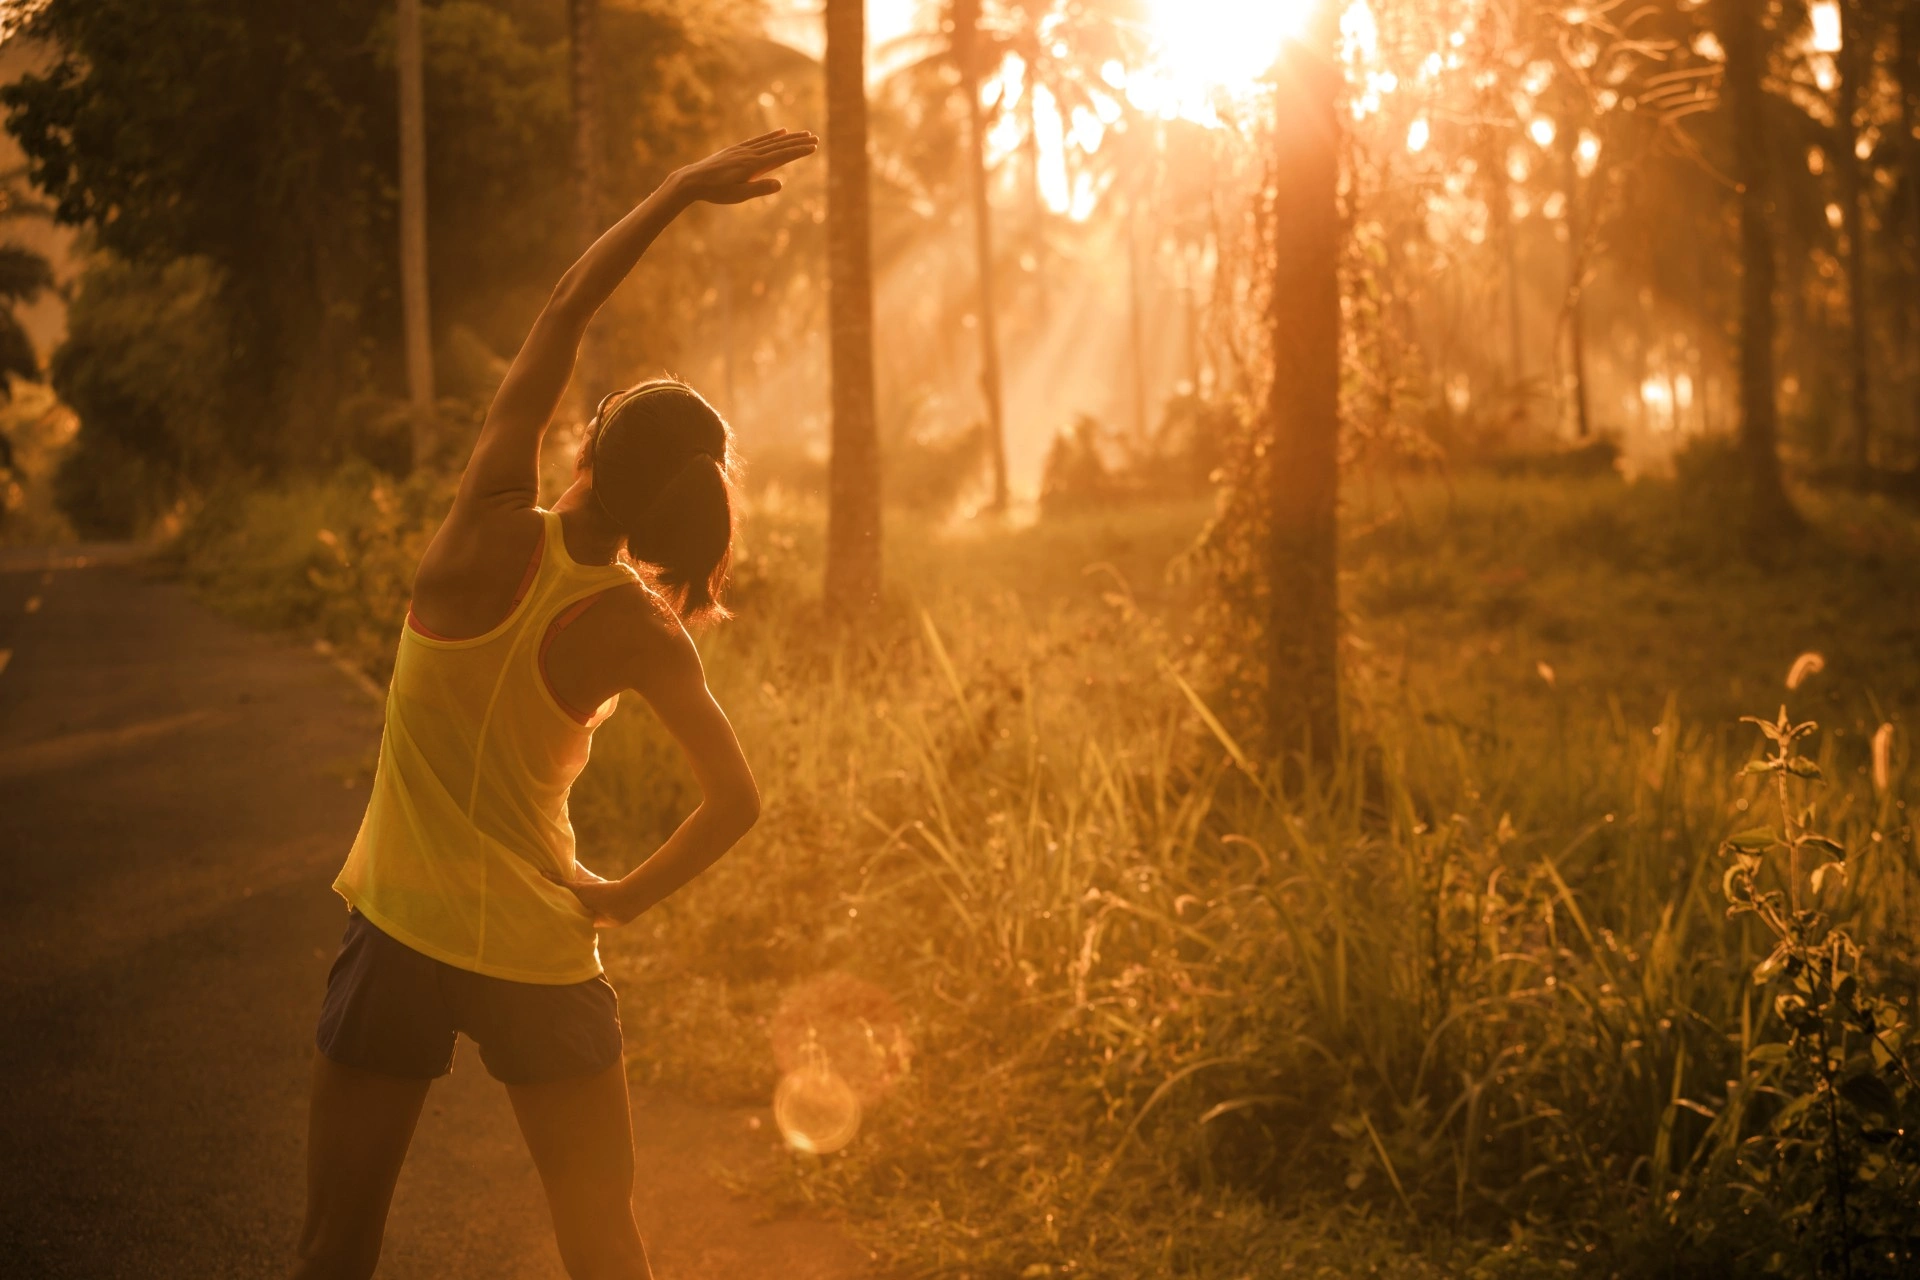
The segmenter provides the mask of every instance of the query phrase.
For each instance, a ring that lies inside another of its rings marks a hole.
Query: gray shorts
[[[432,1080],[450,1071],[458,1032],[476,1041],[484,1067],[495,1078],[509,1085],[536,1084],[597,1074],[621,1060],[622,1036],[615,993],[603,975],[575,984],[549,985],[510,981],[460,969],[412,950],[378,929],[360,913],[352,910],[339,954],[332,967],[316,1036],[317,1049],[335,1063],[389,1076]]]

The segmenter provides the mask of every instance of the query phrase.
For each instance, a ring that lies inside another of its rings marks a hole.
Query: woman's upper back
[[[455,592],[445,576],[403,630],[387,701],[386,732],[367,815],[336,888],[377,925],[409,945],[458,967],[521,981],[577,982],[600,971],[591,922],[572,895],[546,877],[572,874],[574,840],[567,810],[567,791],[587,761],[592,730],[612,711],[613,699],[581,712],[557,696],[543,660],[567,615],[616,587],[640,587],[626,566],[581,564],[568,551],[561,518],[554,512],[530,512],[536,521],[532,554],[519,562],[497,553],[491,573]],[[518,581],[507,599],[493,601],[497,622],[477,633],[434,627],[480,622],[488,591]],[[422,581],[450,569],[423,563]]]

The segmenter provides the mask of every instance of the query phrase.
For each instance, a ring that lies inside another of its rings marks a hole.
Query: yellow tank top
[[[582,566],[567,554],[558,515],[544,510],[545,531],[537,569],[524,595],[505,620],[486,634],[466,640],[435,639],[404,623],[386,703],[384,735],[369,806],[335,889],[377,928],[422,953],[459,968],[519,982],[562,984],[587,980],[602,972],[591,917],[568,890],[547,880],[543,872],[571,873],[575,843],[568,810],[569,789],[589,757],[592,731],[612,712],[616,699],[603,704],[583,726],[556,701],[539,666],[542,638],[557,615],[583,598],[636,578],[626,566]]]

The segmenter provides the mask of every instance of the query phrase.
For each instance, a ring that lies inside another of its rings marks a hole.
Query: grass
[[[748,520],[735,622],[702,639],[711,680],[755,762],[767,801],[760,829],[695,886],[605,943],[628,1010],[635,1070],[692,1094],[764,1102],[780,1075],[775,1041],[808,1021],[867,1103],[861,1136],[839,1156],[794,1156],[768,1193],[838,1214],[901,1276],[1646,1275],[1815,1274],[1823,1264],[1782,1183],[1760,1186],[1746,1153],[1784,1081],[1764,1049],[1782,1030],[1746,974],[1764,951],[1751,918],[1727,919],[1720,843],[1761,799],[1742,713],[1792,709],[1827,726],[1811,745],[1830,781],[1819,820],[1849,851],[1850,874],[1822,903],[1868,947],[1873,973],[1911,1020],[1916,849],[1908,805],[1920,598],[1908,582],[1920,534],[1899,510],[1808,497],[1816,534],[1763,571],[1736,556],[1711,506],[1674,484],[1468,478],[1355,488],[1344,543],[1351,751],[1312,791],[1282,794],[1274,777],[1239,769],[1184,687],[1196,588],[1176,568],[1205,512],[1179,504],[1084,515],[1023,529],[890,527],[888,607],[857,636],[833,628],[817,602],[819,513],[768,503]],[[189,544],[188,564],[220,599],[325,632],[378,667],[399,610],[403,567],[436,495],[366,497],[360,477],[270,498]],[[603,729],[573,805],[587,861],[610,873],[644,855],[694,797],[685,770],[648,717],[623,713]],[[1895,725],[1887,786],[1869,777],[1868,739],[1881,722]],[[824,974],[872,996],[861,1011],[811,999]],[[1823,652],[1827,668],[1791,693],[1782,678],[1805,649]]]

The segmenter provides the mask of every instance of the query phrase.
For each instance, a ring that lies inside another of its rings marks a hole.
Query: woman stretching
[[[670,380],[643,384],[602,400],[581,447],[575,481],[549,511],[536,506],[539,444],[569,380],[586,325],[668,223],[692,202],[740,203],[781,189],[767,174],[816,150],[814,135],[777,131],[734,146],[678,172],[602,237],[562,277],[500,386],[448,514],[419,564],[386,705],[384,739],[366,817],[335,887],[351,909],[320,1017],[310,1113],[309,1197],[297,1276],[309,1280],[373,1275],[392,1193],[430,1082],[450,1069],[457,1032],[476,1040],[485,1069],[504,1084],[546,1192],[561,1255],[573,1280],[650,1275],[630,1205],[634,1162],[617,1000],[599,964],[596,929],[628,922],[712,865],[757,819],[757,788],[727,719],[710,694],[683,619],[718,615],[732,539],[730,429],[692,389]],[[686,753],[703,795],[699,807],[648,860],[619,881],[604,881],[578,866],[566,800],[598,726],[626,689],[642,694]]]

